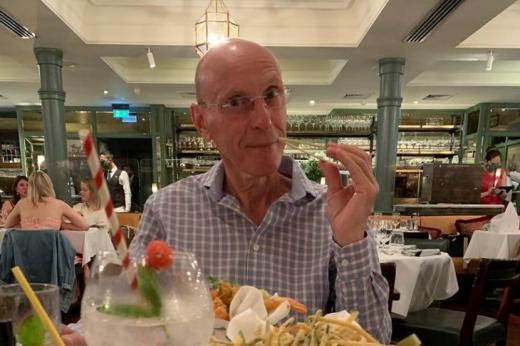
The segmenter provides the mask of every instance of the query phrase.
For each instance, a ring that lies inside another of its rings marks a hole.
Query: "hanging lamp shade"
[[[195,47],[199,56],[203,56],[211,47],[223,42],[224,42],[230,38],[239,37],[239,24],[230,16],[229,11],[224,4],[223,0],[211,0],[203,15],[195,24]]]

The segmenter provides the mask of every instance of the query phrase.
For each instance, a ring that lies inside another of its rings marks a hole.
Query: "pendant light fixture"
[[[229,11],[222,0],[211,0],[203,15],[195,24],[195,47],[198,53],[201,57],[213,46],[226,41],[230,38],[237,37],[239,36],[239,24],[230,16]]]

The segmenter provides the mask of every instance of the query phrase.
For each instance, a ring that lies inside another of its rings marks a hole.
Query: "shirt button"
[[[260,248],[261,247],[257,244],[254,244],[253,249],[255,252],[258,252]]]
[[[348,261],[345,259],[341,261],[341,266],[345,266],[344,267],[348,265]]]

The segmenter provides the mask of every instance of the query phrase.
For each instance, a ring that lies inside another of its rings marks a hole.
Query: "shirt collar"
[[[319,186],[309,180],[298,164],[290,157],[286,156],[283,156],[278,172],[290,178],[292,182],[291,186],[290,197],[295,201],[304,198],[309,194],[313,197],[315,197],[321,192]],[[209,190],[211,198],[215,201],[219,201],[224,195],[223,187],[224,179],[224,167],[221,159],[206,173],[201,176],[201,181],[204,187],[205,187]]]

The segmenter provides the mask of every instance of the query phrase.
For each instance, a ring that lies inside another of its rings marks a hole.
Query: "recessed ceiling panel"
[[[23,64],[16,60],[8,56],[0,55],[0,82],[34,82],[39,80],[37,71],[36,66],[32,69]]]
[[[506,87],[515,86],[520,86],[520,61],[503,61],[495,61],[491,71],[486,71],[486,61],[443,61],[436,63],[433,69],[424,71],[408,84],[411,86],[502,86]]]
[[[162,84],[193,84],[196,66],[199,60],[195,58],[156,59],[157,65],[153,70],[149,68],[148,63],[144,56],[133,58],[123,57],[102,57],[102,60],[127,83]],[[315,59],[280,59],[279,62],[285,83],[289,85],[331,85],[346,64],[347,60],[335,59],[337,60]]]
[[[458,45],[458,48],[520,48],[520,0],[518,0],[504,11],[490,21],[468,38]]]
[[[371,0],[317,1],[301,0],[297,1],[255,0],[245,1],[233,0],[226,3],[231,15],[240,25],[240,36],[268,46],[277,46],[298,47],[302,46],[321,47],[357,47],[389,0]],[[208,1],[173,1],[159,0],[145,1],[123,0],[76,0],[72,1],[52,0],[41,0],[50,9],[87,44],[166,45],[194,45],[194,24],[203,13]]]

